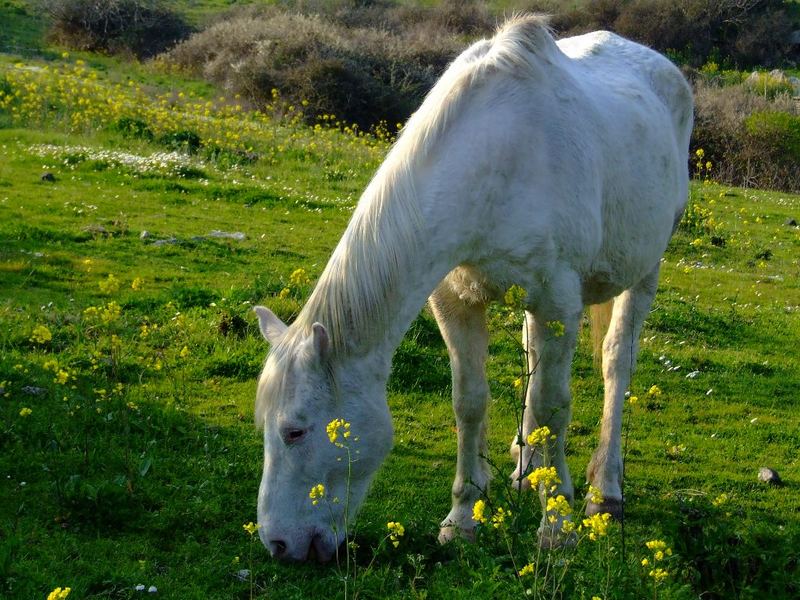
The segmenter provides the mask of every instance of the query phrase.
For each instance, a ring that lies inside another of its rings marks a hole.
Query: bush
[[[75,49],[113,53],[131,54],[138,58],[148,58],[164,51],[190,35],[191,28],[180,15],[153,0],[43,0],[42,5],[52,22],[49,34],[55,42]]]
[[[239,11],[180,44],[166,55],[165,59],[198,73],[226,88],[231,94],[239,94],[256,106],[272,103],[275,98],[273,88],[298,106],[303,101],[306,120],[313,122],[324,115],[332,115],[366,129],[382,120],[403,121],[416,108],[447,64],[464,45],[453,35],[435,35],[421,25],[401,35],[373,28],[349,27],[314,16],[291,14],[275,9],[251,9]]]
[[[552,0],[540,0],[531,4],[531,9],[553,14],[552,25],[560,35],[572,35],[598,29],[610,30],[696,66],[715,60],[741,68],[780,64],[786,60],[792,47],[790,41],[793,25],[784,0],[750,0],[746,2],[733,0],[591,0],[577,8],[563,8],[563,4]]]
[[[706,159],[713,163],[713,178],[732,185],[800,191],[800,111],[788,93],[771,96],[756,92],[746,83],[723,87],[710,85],[698,80],[695,95],[695,126],[692,138],[692,149],[704,148]]]

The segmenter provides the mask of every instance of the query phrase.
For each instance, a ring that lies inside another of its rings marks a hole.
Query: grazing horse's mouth
[[[342,551],[346,550],[344,542],[337,548],[325,543],[325,539],[321,534],[317,533],[312,537],[307,557],[307,561],[315,560],[318,564],[324,564],[329,562]]]
[[[338,547],[326,541],[326,537],[320,533],[314,533],[307,543],[303,552],[302,546],[293,552],[283,540],[273,540],[269,542],[267,547],[273,558],[286,562],[297,562],[297,563],[314,561],[320,564],[324,564],[329,562],[346,551],[345,541],[338,545]]]

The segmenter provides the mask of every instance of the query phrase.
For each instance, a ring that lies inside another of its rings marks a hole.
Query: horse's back
[[[583,281],[586,303],[603,302],[644,278],[658,263],[685,204],[688,184],[687,154],[692,117],[691,90],[678,69],[658,53],[605,31],[554,42],[534,20],[505,26],[493,41],[467,51],[475,67],[459,92],[461,100],[443,137],[433,169],[440,182],[429,206],[443,206],[442,219],[469,252],[459,260],[499,288],[518,282],[531,291],[568,270]],[[526,34],[534,36],[534,43],[524,43]],[[452,211],[457,210],[461,218],[453,222]]]
[[[596,87],[599,92],[605,90],[631,96],[639,86],[644,90],[653,93],[668,110],[672,118],[676,140],[687,145],[691,131],[693,114],[693,98],[691,88],[677,67],[665,57],[651,49],[607,31],[597,31],[588,34],[562,39],[557,42],[558,47],[571,61],[576,76]]]

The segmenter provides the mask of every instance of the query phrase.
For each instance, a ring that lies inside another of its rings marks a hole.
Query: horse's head
[[[256,405],[256,419],[264,434],[264,465],[258,500],[259,537],[275,558],[303,561],[314,555],[320,561],[330,561],[345,538],[346,520],[352,520],[365,497],[369,482],[392,445],[392,429],[383,382],[358,368],[355,361],[339,361],[333,355],[329,335],[324,326],[316,322],[305,335],[291,330],[266,308],[256,307],[261,331],[272,346],[259,381]]]

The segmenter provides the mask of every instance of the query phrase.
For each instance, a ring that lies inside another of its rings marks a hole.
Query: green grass
[[[144,172],[73,151],[42,156],[42,144],[126,151],[143,156],[165,149],[153,141],[127,138],[104,126],[69,134],[61,119],[25,128],[0,112],[0,311],[0,595],[11,598],[41,598],[57,586],[71,586],[76,598],[136,598],[135,584],[156,585],[162,598],[248,598],[251,584],[234,576],[242,568],[252,569],[258,597],[303,598],[344,594],[337,568],[278,564],[241,529],[254,518],[262,448],[252,422],[255,381],[267,349],[249,309],[260,301],[290,319],[311,289],[305,285],[283,300],[277,296],[298,266],[317,278],[345,226],[354,201],[377,163],[366,155],[301,151],[321,139],[278,124],[273,135],[286,138],[286,149],[243,165],[190,157],[182,176],[174,171]],[[677,555],[659,598],[790,598],[798,596],[800,441],[798,338],[800,334],[800,232],[784,222],[800,216],[800,198],[791,195],[696,184],[692,191],[693,217],[679,229],[665,257],[659,293],[644,332],[639,369],[631,388],[640,401],[626,408],[626,524],[624,541],[617,526],[610,537],[613,587],[601,595],[605,575],[592,545],[579,545],[563,589],[564,598],[640,598],[648,579],[639,565],[647,539],[664,538]],[[375,481],[359,521],[359,595],[366,598],[517,597],[522,595],[503,545],[487,531],[476,544],[437,545],[438,522],[447,512],[456,453],[446,352],[430,315],[422,313],[396,353],[389,397],[395,428],[395,447]],[[574,362],[574,405],[567,457],[577,484],[597,440],[602,386],[584,338]],[[514,427],[510,411],[518,369],[515,342],[498,330],[493,334],[489,372],[492,388],[490,452],[504,476],[513,468],[507,451]],[[112,81],[136,76],[155,93],[183,87],[183,81],[96,57]],[[398,550],[382,547],[367,568],[390,520],[403,522],[407,531]],[[755,480],[759,466],[777,468],[787,485],[772,489]],[[106,324],[85,309],[119,303],[120,316]],[[31,339],[37,325],[46,325],[53,338],[42,344]],[[245,233],[242,241],[208,237],[213,230]],[[72,376],[65,386],[57,382],[52,361]],[[723,492],[731,499],[718,508],[710,502]],[[121,283],[116,290],[107,288],[109,273]],[[646,394],[654,383],[664,392],[657,397]],[[331,177],[331,164],[347,175]]]

